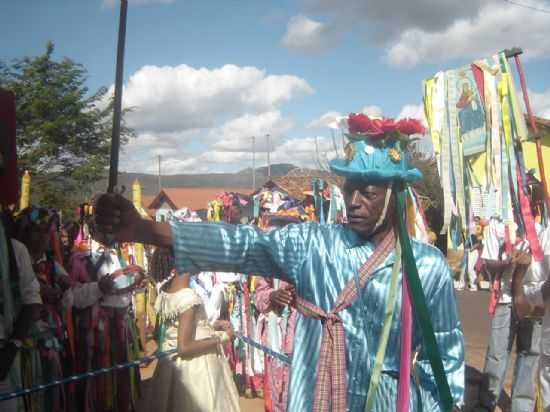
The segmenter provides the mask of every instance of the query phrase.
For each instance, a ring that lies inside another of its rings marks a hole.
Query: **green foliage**
[[[50,207],[66,207],[67,203],[75,205],[89,197],[92,184],[106,175],[109,161],[113,106],[112,99],[107,98],[107,89],[103,87],[91,94],[85,84],[87,77],[87,70],[81,65],[68,58],[57,60],[53,59],[54,43],[48,42],[44,54],[15,60],[9,64],[0,62],[0,87],[12,91],[16,94],[18,159],[20,172],[29,170],[33,179],[31,189],[33,202]],[[121,144],[124,144],[133,133],[129,128],[121,127]]]

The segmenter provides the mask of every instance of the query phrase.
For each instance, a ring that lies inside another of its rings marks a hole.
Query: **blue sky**
[[[526,51],[523,58],[533,105],[539,115],[550,116],[550,15],[501,0],[465,0],[461,2],[442,0],[312,0],[267,2],[253,1],[129,0],[125,64],[124,104],[135,109],[127,120],[139,136],[125,148],[121,158],[121,169],[130,171],[155,172],[157,155],[162,155],[164,173],[219,171],[234,171],[251,165],[251,136],[257,136],[257,149],[265,150],[265,135],[270,133],[274,162],[292,162],[301,166],[315,166],[315,137],[322,160],[331,156],[330,130],[325,126],[335,115],[365,110],[369,113],[391,116],[421,116],[422,81],[439,71],[467,64],[475,58],[486,57],[504,48],[518,45]],[[0,58],[5,60],[42,53],[48,39],[56,43],[55,57],[67,56],[84,65],[89,73],[88,86],[92,90],[113,84],[119,7],[118,0],[27,0],[4,2],[0,19],[3,32],[12,34],[0,37]],[[550,10],[550,0],[520,0],[527,6]],[[262,164],[265,154],[258,154],[258,163]]]

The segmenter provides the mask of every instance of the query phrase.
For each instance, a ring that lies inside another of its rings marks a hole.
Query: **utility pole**
[[[253,192],[256,188],[256,184],[255,167],[255,136],[252,136],[252,186]]]
[[[161,155],[158,155],[158,193],[160,193],[162,187],[161,184]]]
[[[268,134],[266,134],[267,142],[267,156],[268,178],[270,181],[271,176],[270,159],[270,135]]]

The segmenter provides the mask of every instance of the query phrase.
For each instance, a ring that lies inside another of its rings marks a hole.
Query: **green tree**
[[[31,198],[34,203],[67,210],[90,197],[92,185],[106,175],[109,161],[113,106],[112,101],[107,95],[107,88],[103,87],[91,94],[86,86],[87,72],[83,66],[69,58],[54,60],[54,43],[48,42],[43,55],[21,58],[9,63],[0,62],[0,87],[14,92],[16,96],[18,162],[20,171],[29,170],[33,179],[31,187]],[[134,131],[125,127],[121,127],[121,144],[125,144]]]

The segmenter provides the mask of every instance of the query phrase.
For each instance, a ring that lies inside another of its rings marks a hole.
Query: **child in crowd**
[[[160,412],[184,410],[190,412],[222,411],[227,412],[240,411],[238,394],[229,365],[222,350],[222,344],[233,339],[233,331],[229,322],[219,321],[209,324],[202,299],[188,286],[192,273],[180,275],[171,275],[171,270],[167,270],[164,275],[169,278],[160,289],[156,302],[157,320],[157,337],[160,352],[177,348],[177,354],[160,359],[154,374],[152,385],[151,404],[147,410],[155,410]],[[156,280],[161,281],[157,273]]]

